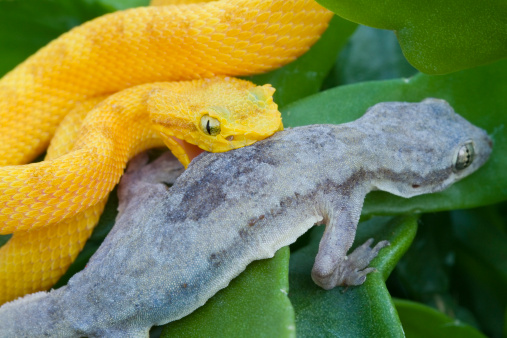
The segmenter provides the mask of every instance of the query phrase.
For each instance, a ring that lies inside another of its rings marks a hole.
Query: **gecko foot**
[[[369,238],[365,243],[358,247],[349,255],[344,257],[336,263],[334,268],[331,273],[325,275],[321,274],[314,268],[312,272],[312,278],[316,284],[327,290],[331,289],[337,286],[344,286],[359,285],[363,284],[366,279],[366,275],[372,272],[376,271],[376,269],[368,266],[371,261],[376,257],[381,249],[389,245],[389,241],[381,241],[372,248],[373,238]]]

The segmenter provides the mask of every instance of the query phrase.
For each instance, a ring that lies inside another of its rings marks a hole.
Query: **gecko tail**
[[[55,291],[45,292],[44,291],[31,294],[25,296],[4,304],[0,308],[0,337],[18,337],[53,336],[55,331],[63,329],[61,332],[69,333],[68,337],[75,335],[65,321],[64,316],[61,316],[57,304],[57,299],[60,293],[60,289]]]
[[[30,294],[4,304],[0,308],[0,338],[46,337],[109,337],[114,338],[118,337],[149,338],[149,328],[129,327],[128,322],[124,327],[118,328],[89,326],[87,331],[73,325],[74,321],[69,319],[64,309],[66,286],[57,290],[45,291]]]

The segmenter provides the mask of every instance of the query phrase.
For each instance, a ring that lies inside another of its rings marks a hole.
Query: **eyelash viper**
[[[128,159],[142,149],[163,144],[161,138],[181,161],[192,148],[182,148],[169,136],[184,137],[180,131],[190,128],[202,137],[216,128],[213,118],[200,121],[202,114],[222,120],[221,130],[237,129],[238,125],[225,118],[229,113],[218,101],[203,113],[202,104],[191,120],[179,124],[156,113],[168,102],[173,102],[170,93],[179,92],[178,85],[188,86],[179,93],[195,93],[197,88],[226,80],[221,75],[235,76],[255,74],[273,69],[292,61],[307,50],[326,28],[332,14],[311,0],[224,0],[206,3],[178,6],[142,7],[105,15],[73,29],[37,52],[0,80],[0,167],[0,191],[0,234],[14,233],[9,242],[0,249],[0,304],[25,294],[50,288],[67,269],[84,245],[101,213],[109,192],[118,180]],[[280,124],[270,126],[246,117],[247,131],[235,130],[246,136],[234,135],[236,147],[251,143],[278,130]],[[236,84],[248,90],[247,104],[271,109],[273,90],[266,86],[256,87],[243,81],[229,79],[228,85]],[[146,108],[151,111],[157,127],[150,129],[137,122],[146,118]],[[51,139],[51,144],[44,162],[20,166],[31,161],[47,147]],[[217,77],[185,83],[149,84],[161,81],[181,81]],[[105,122],[113,116],[124,129],[112,127]],[[122,113],[132,108],[133,121],[113,113]],[[108,176],[96,168],[101,166],[117,174]],[[216,89],[224,99],[222,84],[218,84]],[[170,1],[156,1],[152,4],[163,5]],[[103,155],[108,151],[114,155],[111,159]],[[172,104],[172,108],[181,108],[178,102]],[[93,140],[88,137],[92,134],[98,138]],[[153,109],[145,102],[153,102]],[[103,109],[112,114],[103,115]]]

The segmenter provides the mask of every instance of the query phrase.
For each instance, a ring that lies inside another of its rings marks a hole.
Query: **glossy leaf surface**
[[[392,0],[384,1],[352,0],[318,0],[319,3],[346,19],[375,28],[394,30],[406,57],[412,65],[424,73],[433,74],[443,74],[481,65],[507,57],[507,28],[506,24],[507,10],[507,2],[500,0],[494,0],[485,2],[470,0],[443,0],[415,1]]]
[[[415,338],[419,337],[424,338],[454,337],[471,338],[477,338],[486,337],[474,328],[465,324],[448,317],[434,309],[417,303],[398,299],[393,299],[394,302],[404,328],[406,337],[411,338]]]

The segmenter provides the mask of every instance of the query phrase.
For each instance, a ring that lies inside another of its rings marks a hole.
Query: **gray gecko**
[[[164,324],[187,315],[202,305],[219,290],[223,288],[252,261],[272,257],[278,249],[292,243],[315,224],[324,222],[326,226],[312,272],[312,279],[323,288],[330,289],[338,285],[361,285],[372,269],[367,265],[388,242],[382,241],[372,248],[370,240],[346,256],[353,242],[364,198],[369,191],[379,189],[404,197],[440,191],[479,168],[489,157],[493,144],[485,132],[458,116],[444,100],[427,99],[419,103],[390,102],[375,105],[356,121],[340,125],[314,125],[285,130],[251,146],[224,153],[205,153],[196,158],[170,189],[159,182],[172,179],[179,170],[173,166],[165,168],[168,174],[149,182],[150,165],[139,171],[128,171],[120,185],[120,211],[114,227],[85,269],[71,278],[67,285],[57,290],[36,293],[3,305],[0,309],[0,337],[62,336],[77,337],[147,337],[151,326]],[[161,167],[160,161],[150,166]]]

